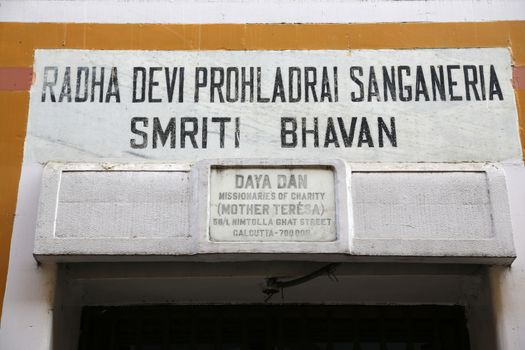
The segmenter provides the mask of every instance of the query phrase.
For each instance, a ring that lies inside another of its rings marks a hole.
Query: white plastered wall
[[[93,23],[282,23],[368,23],[391,22],[435,22],[525,20],[525,0],[504,0],[364,1],[222,1],[45,1],[0,1],[0,21],[11,22],[70,22]],[[38,266],[32,256],[33,240],[40,183],[43,164],[23,163],[10,256],[8,280],[0,331],[0,349],[7,350],[29,349],[38,350],[50,350],[51,334],[56,271],[53,265]],[[498,349],[512,350],[525,348],[525,250],[525,169],[518,159],[505,166],[517,258],[511,267],[492,267],[489,274],[497,337]]]
[[[370,23],[393,22],[451,22],[519,20],[525,16],[525,3],[521,0],[365,0],[295,0],[289,1],[267,0],[74,0],[1,0],[0,21],[29,22],[121,23]]]
[[[507,184],[513,228],[514,239],[517,257],[511,267],[492,267],[490,273],[490,280],[493,299],[495,321],[497,329],[499,349],[523,349],[525,345],[525,293],[522,293],[525,289],[525,168],[521,165],[506,166]]]

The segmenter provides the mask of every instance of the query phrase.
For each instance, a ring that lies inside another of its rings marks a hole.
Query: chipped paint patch
[[[26,91],[30,89],[33,79],[33,72],[32,68],[20,67],[0,67],[0,91]]]

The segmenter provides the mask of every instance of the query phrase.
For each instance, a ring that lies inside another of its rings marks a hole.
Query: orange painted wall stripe
[[[372,24],[252,24],[169,25],[161,24],[80,24],[58,23],[0,23],[0,67],[32,67],[34,49],[116,49],[143,50],[229,50],[354,49],[377,49],[507,47],[511,49],[513,62],[516,67],[525,65],[525,21],[504,21],[500,22],[460,23],[394,23]],[[0,295],[3,301],[8,263],[9,250],[23,150],[29,99],[28,92],[2,91],[0,95],[0,121],[3,131],[0,141]],[[525,90],[516,90],[522,145],[525,145]]]
[[[28,109],[29,94],[26,90],[25,92],[0,92],[0,125],[2,125],[2,133],[0,139],[0,298],[0,311],[1,313],[7,273],[10,243],[16,205],[17,191],[19,180],[25,134]]]
[[[325,25],[321,24],[278,24],[230,25],[221,24],[205,25],[73,24],[0,23],[0,67],[12,66],[31,66],[33,61],[33,48],[51,48],[157,50],[245,50],[324,49],[439,48],[482,47],[511,47],[515,65],[525,65],[525,21],[509,22],[459,23],[422,23]]]

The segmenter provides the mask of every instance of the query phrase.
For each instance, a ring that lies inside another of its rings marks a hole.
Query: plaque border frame
[[[197,162],[192,168],[192,203],[193,207],[190,216],[190,231],[194,234],[197,251],[204,254],[227,253],[306,253],[325,254],[349,254],[353,235],[353,218],[351,202],[351,170],[349,164],[340,159],[312,160],[239,158],[241,159],[227,159],[205,160]],[[211,171],[213,167],[236,168],[331,168],[334,174],[335,213],[336,223],[336,240],[324,242],[314,241],[305,242],[297,241],[273,241],[269,242],[253,241],[246,242],[238,241],[217,241],[211,240],[209,229],[210,209],[210,183]]]

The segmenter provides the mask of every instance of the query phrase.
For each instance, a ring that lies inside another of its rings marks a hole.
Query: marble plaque
[[[468,49],[234,51],[149,51],[93,50],[35,50],[35,79],[31,89],[30,108],[25,149],[26,159],[44,163],[51,161],[192,162],[208,159],[236,158],[303,159],[341,159],[352,162],[474,162],[521,160],[516,104],[512,82],[512,64],[508,48],[473,48]]]
[[[336,216],[334,171],[328,168],[212,168],[210,182],[209,232],[211,241],[261,241],[326,242],[336,240]]]

